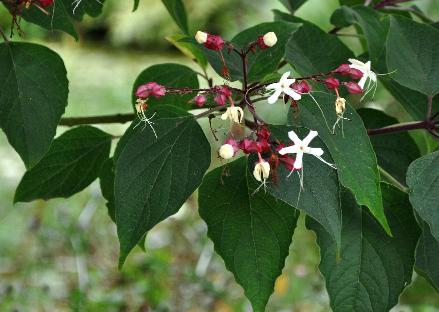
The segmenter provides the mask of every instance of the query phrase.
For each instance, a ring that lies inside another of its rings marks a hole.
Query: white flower
[[[244,115],[244,113],[241,107],[235,106],[231,106],[229,107],[228,107],[225,113],[221,115],[221,119],[224,120],[230,119],[232,121],[237,123],[241,123],[243,119]]]
[[[270,167],[269,163],[263,160],[260,160],[255,166],[253,173],[254,178],[258,181],[261,182],[265,182],[266,179],[268,179],[270,172]]]
[[[263,41],[265,45],[269,47],[273,47],[277,42],[278,40],[276,34],[273,32],[267,32],[263,37]]]
[[[369,61],[365,63],[362,62],[355,59],[349,59],[350,64],[351,62],[350,68],[356,69],[362,72],[363,76],[358,83],[359,86],[363,89],[365,88],[366,82],[370,79],[369,83],[370,85],[370,82],[375,83],[377,82],[377,76],[371,69],[371,62]],[[365,89],[369,89],[369,84],[368,87]]]
[[[218,152],[218,155],[222,158],[226,160],[233,158],[235,153],[234,147],[230,144],[225,144],[221,146]]]
[[[202,44],[206,43],[208,38],[208,34],[204,32],[200,31],[198,31],[195,36],[196,41],[200,44]]]
[[[274,104],[278,99],[281,94],[285,94],[297,101],[301,99],[301,95],[295,91],[290,87],[296,80],[294,79],[289,79],[290,73],[291,72],[287,72],[282,75],[282,76],[279,82],[278,83],[274,83],[267,86],[266,89],[270,90],[274,90],[273,94],[268,98],[268,103],[270,104]]]
[[[288,132],[289,138],[293,141],[294,145],[287,147],[282,148],[278,153],[282,155],[289,154],[296,154],[296,159],[294,165],[294,169],[302,169],[303,165],[303,158],[304,154],[309,154],[314,156],[326,164],[334,168],[335,166],[327,162],[320,157],[325,153],[321,148],[313,148],[308,146],[314,138],[318,136],[318,132],[311,130],[307,137],[302,140],[298,137],[296,133],[293,131]]]

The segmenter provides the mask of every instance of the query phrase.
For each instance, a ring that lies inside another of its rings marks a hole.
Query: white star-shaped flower
[[[350,64],[351,62],[350,68],[356,69],[362,72],[363,76],[358,83],[359,87],[360,86],[363,90],[369,78],[372,83],[377,83],[377,75],[371,69],[371,61],[364,63],[355,59],[349,59]]]
[[[302,169],[303,163],[303,158],[304,154],[309,154],[314,156],[321,161],[335,169],[335,166],[327,162],[321,157],[325,152],[320,148],[313,148],[308,146],[314,138],[318,136],[318,132],[311,130],[309,134],[302,140],[298,137],[296,133],[293,131],[288,132],[289,138],[293,141],[294,145],[282,148],[278,153],[282,155],[289,154],[296,154],[296,159],[294,165],[294,169]]]
[[[298,93],[291,88],[291,85],[297,80],[290,78],[289,79],[290,73],[291,72],[287,72],[282,75],[282,76],[279,82],[270,84],[265,88],[268,90],[274,90],[273,94],[268,98],[268,103],[270,104],[274,104],[282,94],[287,95],[294,99],[296,101],[300,100],[302,95]]]

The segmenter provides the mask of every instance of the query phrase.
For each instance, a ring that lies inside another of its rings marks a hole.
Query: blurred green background
[[[213,246],[206,236],[206,226],[197,214],[196,195],[192,196],[179,213],[156,227],[148,235],[145,253],[138,248],[131,254],[122,272],[117,269],[118,245],[115,227],[108,216],[97,182],[72,198],[12,205],[14,190],[26,169],[1,132],[0,144],[0,311],[220,311],[252,311],[242,291],[225,269],[223,261],[213,251]],[[35,26],[22,22],[24,36],[22,40],[45,43],[60,54],[65,61],[70,82],[69,104],[66,116],[109,114],[130,111],[132,86],[137,75],[149,65],[166,62],[176,62],[189,65],[190,61],[179,54],[163,37],[179,32],[159,0],[142,0],[138,11],[131,13],[132,1],[107,0],[101,17],[97,19],[86,18],[77,28],[81,35],[79,42],[58,33],[49,33]],[[278,280],[267,311],[330,311],[323,280],[318,271],[319,254],[314,235],[306,230],[302,219],[296,231],[284,273]],[[283,9],[277,1],[249,0],[186,0],[192,30],[205,29],[229,38],[239,31],[263,21],[272,20],[271,8]],[[439,297],[423,278],[415,275],[413,286],[407,289],[401,298],[401,304],[393,310],[427,312],[439,311]],[[338,5],[338,0],[311,0],[297,12],[300,17],[310,20],[326,30],[330,29],[329,16]],[[366,105],[381,108],[404,119],[399,105],[381,88],[374,102]],[[439,20],[438,0],[421,0],[415,2],[432,18]],[[128,125],[111,125],[100,128],[115,135],[121,135]],[[0,24],[4,30],[10,25],[10,18],[5,9],[0,7]],[[346,42],[357,52],[362,52],[358,39],[345,37]],[[209,138],[214,141],[204,123]],[[419,140],[423,134],[415,134]]]

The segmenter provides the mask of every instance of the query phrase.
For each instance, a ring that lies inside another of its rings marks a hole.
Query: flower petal
[[[269,104],[273,104],[277,102],[282,92],[280,89],[276,89],[274,93],[269,97],[267,101],[268,101]]]
[[[320,157],[321,156],[325,153],[324,152],[321,148],[310,148],[309,150],[309,154],[313,154],[312,155]]]
[[[281,78],[279,82],[281,85],[281,82],[285,82],[287,81],[289,76],[290,76],[291,72],[289,71],[288,71],[284,73]]]
[[[298,151],[297,154],[296,159],[294,164],[294,168],[297,169],[301,169],[303,165],[303,153],[302,151]]]
[[[318,132],[316,131],[311,130],[307,136],[307,137],[304,138],[303,141],[302,140],[304,146],[308,146],[314,138],[318,136]]]
[[[293,90],[289,88],[284,90],[285,93],[296,101],[300,100],[301,99],[301,95]]]
[[[280,88],[280,84],[278,83],[273,83],[271,84],[267,86],[266,85],[266,89],[271,90],[278,89]]]
[[[288,132],[288,136],[292,142],[296,145],[300,145],[302,144],[302,140],[300,140],[296,133],[293,130]]]
[[[356,66],[362,67],[364,68],[366,64],[358,60],[351,58],[347,60],[353,65],[357,65]]]
[[[295,145],[291,146],[285,147],[278,151],[279,154],[281,155],[292,154],[296,154],[299,150],[299,149],[298,145]]]

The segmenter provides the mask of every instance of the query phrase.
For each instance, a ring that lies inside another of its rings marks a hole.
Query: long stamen
[[[322,109],[319,104],[316,100],[311,93],[311,92],[308,93],[309,95],[313,100],[316,104],[320,111],[324,120],[328,130],[330,131],[330,127],[329,126],[326,118]]]

